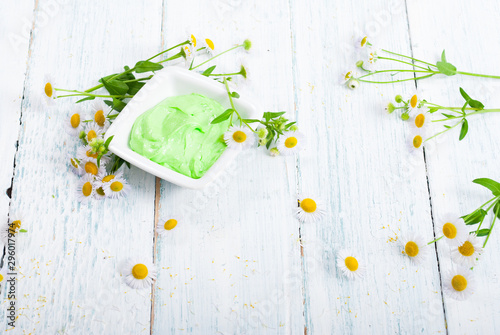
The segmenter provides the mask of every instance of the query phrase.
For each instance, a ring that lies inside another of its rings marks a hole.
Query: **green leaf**
[[[78,103],[89,100],[93,100],[96,98],[93,96],[88,96],[88,97],[81,99],[75,102]]]
[[[439,72],[448,76],[452,76],[456,74],[457,72],[457,70],[455,66],[450,63],[449,64],[446,60],[445,54],[445,50],[443,50],[441,58],[441,61],[439,61],[436,63],[437,69],[438,67]]]
[[[126,103],[121,100],[114,98],[113,99],[113,103],[112,108],[117,111],[120,112],[121,112],[126,105]]]
[[[243,121],[245,121],[247,123],[251,123],[260,122],[260,120],[254,119],[243,119]]]
[[[216,67],[216,65],[215,65],[213,66],[212,66],[206,69],[202,74],[203,75],[208,77],[214,70]]]
[[[450,114],[442,113],[441,114],[447,118],[454,118],[455,116]]]
[[[481,229],[477,232],[477,236],[479,237],[486,236],[490,233],[490,229],[486,228],[487,229]]]
[[[493,195],[498,196],[500,196],[500,183],[488,178],[480,178],[473,180],[474,181],[472,182],[483,186],[487,188],[492,191]]]
[[[115,77],[114,80],[122,81],[125,80],[131,80],[135,79],[134,75],[131,73],[127,73],[119,75],[117,74],[112,74],[104,77],[98,80],[101,83],[103,83],[103,81],[107,81],[111,78]],[[125,65],[125,70],[129,70],[130,69],[126,66]]]
[[[466,215],[461,218],[463,218],[466,225],[472,225],[477,224],[482,221],[487,214],[487,213],[484,209],[480,208],[481,209],[476,210],[470,214]]]
[[[464,118],[463,121],[460,133],[459,140],[459,141],[463,140],[466,135],[468,131],[468,123],[467,119]]]
[[[211,124],[216,124],[222,122],[226,120],[231,116],[234,111],[233,109],[228,109],[225,111],[220,115],[211,121]]]
[[[469,106],[473,108],[475,108],[479,110],[485,109],[484,108],[484,104],[479,101],[471,99],[471,100],[467,101],[469,102]]]
[[[129,88],[127,84],[119,80],[114,79],[105,81],[107,80],[102,79],[102,83],[108,92],[112,95],[124,95],[128,92]]]
[[[134,68],[136,73],[141,73],[153,71],[157,71],[163,68],[164,67],[160,64],[149,61],[140,61],[138,62],[137,62]]]
[[[445,50],[442,51],[441,60],[442,62],[446,62],[446,59]]]
[[[500,220],[500,201],[497,201],[493,209],[494,212],[498,219],[499,218]]]
[[[107,149],[114,136],[113,134],[112,136],[110,136],[106,141],[105,140],[104,147]]]
[[[278,117],[285,114],[287,112],[265,112],[264,115],[263,115],[267,122],[268,121],[270,120],[270,119]]]
[[[451,127],[452,126],[444,125],[445,128],[450,129]]]
[[[104,100],[104,103],[109,106],[112,107],[113,107],[113,101],[109,100]]]
[[[100,153],[97,158],[97,165],[98,169],[100,166],[100,161],[102,156]]]
[[[19,232],[24,233],[26,233],[28,231],[24,229],[20,229]]]
[[[431,113],[433,113],[439,110],[439,108],[435,107],[434,108],[430,108],[428,112]]]
[[[467,102],[471,100],[470,96],[460,87],[460,92],[462,96]]]
[[[236,92],[232,92],[231,95],[233,98],[238,98],[241,96]]]
[[[131,95],[135,95],[145,84],[144,82],[130,82],[129,84],[128,82],[129,89],[127,93],[127,94]]]

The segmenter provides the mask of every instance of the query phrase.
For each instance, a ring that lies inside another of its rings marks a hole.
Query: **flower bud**
[[[392,103],[388,103],[388,104],[385,109],[386,109],[387,113],[391,114],[392,113],[394,112],[395,108],[395,107]]]
[[[361,68],[363,65],[365,63],[361,60],[360,60],[355,63],[357,67]]]
[[[258,139],[260,140],[258,141],[260,146],[263,146],[267,144],[267,139],[263,138],[260,138],[262,139]]]
[[[259,138],[266,138],[268,133],[269,133],[266,128],[260,128],[257,132],[257,136],[259,136]]]
[[[347,82],[347,86],[351,89],[353,90],[359,87],[359,83],[360,84],[358,80],[354,78],[352,78]]]
[[[409,114],[408,112],[404,112],[401,116],[401,118],[403,121],[407,121],[409,118]]]
[[[275,157],[279,155],[280,154],[279,150],[275,147],[271,149],[270,150],[270,155],[273,157]]]
[[[401,95],[396,95],[395,98],[395,102],[400,103],[404,100],[403,99]]]
[[[298,130],[298,126],[295,124],[291,126],[290,129],[292,131],[297,131]]]

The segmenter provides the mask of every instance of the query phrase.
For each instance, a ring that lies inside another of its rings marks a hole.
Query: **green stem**
[[[412,78],[403,79],[394,81],[372,81],[362,80],[355,78],[361,82],[372,83],[384,84],[391,83],[406,82],[404,81],[418,80],[425,79],[433,76],[435,74],[430,74],[430,75],[418,77]]]
[[[195,66],[190,69],[193,70],[205,64],[222,55],[228,52],[236,49],[243,46],[243,44],[239,45],[236,45],[236,46],[229,49],[216,55],[201,63]]]
[[[417,70],[377,70],[379,71],[374,71],[357,78],[358,79],[366,77],[380,73],[395,72],[403,72],[422,73],[430,73],[437,74],[440,72],[425,70],[427,71]],[[414,79],[413,77],[412,79]]]
[[[432,66],[437,68],[438,67],[434,64],[429,63],[412,57],[400,54],[383,49],[380,49],[383,51],[387,53],[399,56],[404,58],[411,59],[413,60],[427,65]]]
[[[429,245],[438,241],[444,237],[445,236],[442,236],[432,241],[427,243],[427,245]]]
[[[459,74],[471,76],[480,77],[489,78],[500,79],[500,76],[489,75],[481,74],[472,73],[466,72],[458,71],[455,73]]]
[[[387,57],[384,57],[378,56],[377,59],[387,60],[394,61],[405,64],[416,67],[417,68],[426,69],[424,70],[429,70],[429,69],[419,65],[417,65],[413,63],[408,62],[396,59]]]
[[[497,211],[493,214],[495,214],[494,218],[490,227],[490,229],[487,236],[485,241],[483,245],[483,249],[485,247],[488,241],[495,224],[497,218],[500,212],[499,213],[500,205],[498,209],[497,207]]]
[[[478,233],[481,227],[484,220],[484,217],[483,219],[478,226],[478,229],[476,230],[476,234]],[[486,210],[487,213],[495,204],[494,202],[493,204],[489,206]],[[493,200],[495,200],[499,198],[500,197],[496,197],[492,199],[486,203],[486,204],[490,202]],[[484,205],[479,208],[482,208],[485,204],[482,204]]]
[[[500,112],[500,109],[485,109],[481,110],[477,110],[474,112],[469,113],[464,116],[466,117],[479,114],[484,114],[489,113]],[[462,118],[464,117],[462,114],[461,116],[456,116],[445,119],[435,120],[431,121],[433,122],[440,122],[455,119]]]
[[[153,75],[149,75],[151,76],[140,78],[136,78],[136,79],[121,81],[125,83],[136,82],[146,80],[152,79]]]
[[[179,58],[182,56],[182,52],[180,52],[176,54],[175,55],[168,58],[160,61],[156,63],[158,63],[158,64],[166,62],[172,60]]]
[[[424,141],[424,143],[444,133],[454,128],[462,123],[463,122],[459,122],[449,128],[446,128],[445,130],[438,133],[428,138]]]
[[[472,214],[473,213],[480,209],[481,209],[486,205],[492,201],[498,198],[499,197],[493,197],[493,198],[489,200],[483,204],[475,210],[470,214],[464,217],[464,221],[466,221]]]
[[[209,76],[213,76],[220,77],[226,76],[237,75],[241,75],[241,72],[236,72],[238,73],[234,73],[220,74],[209,74]]]
[[[150,61],[150,60],[155,58],[165,53],[178,47],[182,46],[186,44],[189,44],[190,42],[191,41],[187,40],[183,42],[165,50],[147,59],[146,61]]]
[[[244,120],[238,112],[235,107],[234,104],[229,88],[226,78],[224,76],[224,80],[223,80],[230,102],[232,108],[239,118],[241,123],[242,121],[251,131],[255,133],[255,130],[245,121]],[[230,124],[232,124],[232,113],[231,116]]]

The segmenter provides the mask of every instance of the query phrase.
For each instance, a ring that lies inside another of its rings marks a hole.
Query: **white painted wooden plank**
[[[0,81],[0,127],[0,156],[2,160],[0,167],[0,219],[2,223],[6,221],[10,199],[8,193],[11,186],[17,141],[19,136],[21,107],[29,47],[31,39],[31,31],[33,24],[33,10],[36,2],[28,1],[20,2],[4,1],[0,5],[0,12],[3,13],[0,26],[0,47],[5,52],[0,53],[0,64],[2,64],[2,74],[5,79]]]
[[[86,88],[96,83],[96,78],[158,52],[161,39],[161,2],[144,2],[96,1],[65,2],[53,7],[54,2],[40,1],[35,14],[36,22],[22,113],[22,127],[12,197],[11,212],[23,212],[24,226],[29,232],[19,238],[17,244],[17,258],[20,273],[17,285],[17,305],[19,316],[14,334],[26,333],[113,334],[136,334],[149,332],[151,309],[151,290],[136,291],[129,288],[122,282],[118,269],[126,257],[137,256],[152,260],[154,204],[154,177],[135,168],[125,173],[134,191],[124,200],[109,200],[83,205],[79,205],[73,193],[78,179],[69,170],[66,156],[77,149],[76,141],[68,138],[62,127],[62,119],[77,99],[59,101],[57,107],[50,109],[45,108],[41,99],[43,74],[50,73],[57,78],[57,86],[68,88]],[[0,308],[2,327],[6,326],[4,305]]]
[[[301,285],[300,253],[298,239],[298,223],[293,217],[295,186],[295,159],[272,158],[259,149],[243,153],[226,175],[203,191],[186,190],[164,182],[161,183],[160,217],[164,218],[182,211],[186,220],[168,234],[157,239],[157,264],[159,272],[155,296],[155,316],[153,329],[156,334],[176,334],[182,332],[196,334],[302,334],[304,324]],[[194,33],[200,41],[204,37],[211,37],[220,51],[250,36],[255,44],[248,56],[243,52],[226,56],[213,64],[221,64],[220,69],[232,72],[239,69],[240,59],[244,60],[253,79],[249,85],[239,82],[238,91],[242,94],[252,94],[264,110],[287,110],[293,112],[293,98],[290,47],[289,13],[286,1],[269,2],[264,6],[242,1],[220,1],[201,3],[190,0],[179,3],[165,1],[165,45],[170,45],[189,33]],[[189,12],[192,31],[184,30],[178,19]]]
[[[404,232],[413,231],[431,240],[433,235],[423,155],[412,158],[404,145],[406,130],[399,120],[384,113],[384,106],[398,93],[411,94],[413,82],[403,85],[363,85],[355,92],[337,84],[339,79],[357,60],[343,45],[367,34],[387,48],[406,53],[410,52],[404,1],[393,1],[389,7],[385,2],[367,2],[361,3],[323,1],[314,5],[299,1],[291,1],[296,102],[299,122],[303,131],[309,134],[309,152],[299,155],[299,182],[301,191],[324,197],[327,204],[327,218],[321,222],[301,225],[301,234],[304,247],[305,291],[305,312],[307,332],[314,334],[379,334],[400,333],[404,334],[445,332],[438,268],[434,251],[425,266],[417,267],[401,254],[401,249],[393,241]],[[367,267],[366,278],[349,282],[335,265],[336,252],[344,248],[357,252]]]
[[[497,19],[500,12],[500,5],[495,1],[483,1],[476,3],[445,1],[408,1],[411,35],[415,57],[430,60],[439,60],[442,49],[446,49],[447,59],[462,71],[496,74],[500,75],[500,66],[497,60],[499,49],[500,37],[493,32],[500,30],[500,25]],[[498,115],[487,115],[469,119],[469,134],[462,142],[458,141],[459,131],[451,132],[425,149],[432,201],[433,215],[436,225],[447,212],[463,215],[473,210],[490,198],[490,193],[485,189],[472,183],[473,178],[487,177],[498,180],[500,179],[497,167],[499,162],[500,136],[498,132],[500,121]],[[498,283],[499,267],[500,241],[498,231],[494,231],[488,243],[484,256],[478,265],[474,267],[477,283],[476,293],[467,301],[458,302],[447,296],[444,297],[449,334],[494,334],[500,332],[499,316],[500,312]],[[419,83],[419,89],[423,89],[426,100],[445,105],[462,105],[463,101],[459,92],[459,87],[463,87],[471,96],[484,102],[487,108],[494,108],[500,106],[500,99],[497,93],[500,88],[500,81],[457,76],[450,78],[441,78]],[[453,266],[450,257],[449,246],[444,242],[438,244],[439,257],[442,275]],[[428,16],[429,11],[447,14],[436,16]]]

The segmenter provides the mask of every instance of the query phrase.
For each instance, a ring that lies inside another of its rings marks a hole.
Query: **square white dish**
[[[135,166],[160,178],[183,187],[194,189],[201,189],[214,180],[236,158],[238,151],[226,149],[212,167],[200,179],[193,179],[154,162],[132,150],[129,145],[130,132],[135,121],[139,116],[168,97],[196,93],[204,95],[220,103],[226,109],[231,108],[225,87],[221,83],[190,70],[171,66],[157,72],[151,80],[132,98],[114,121],[106,133],[106,138],[114,136],[109,146],[110,151]],[[258,111],[254,104],[241,97],[233,100],[236,108],[243,118],[259,118]]]

